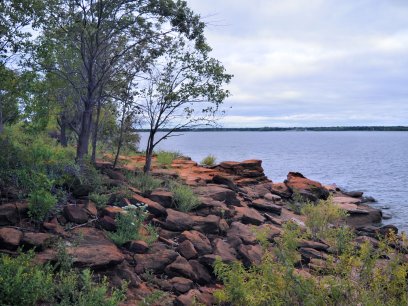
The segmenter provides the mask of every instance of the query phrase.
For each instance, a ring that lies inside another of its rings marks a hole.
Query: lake
[[[364,191],[366,196],[372,196],[379,201],[372,206],[384,209],[384,213],[391,215],[392,219],[384,220],[384,224],[393,224],[404,230],[408,231],[408,132],[293,132],[289,132],[186,132],[179,136],[170,138],[159,144],[159,149],[178,151],[198,162],[209,154],[216,156],[218,162],[229,160],[234,161],[242,161],[248,159],[259,159],[263,161],[263,167],[267,176],[275,182],[282,182],[290,170],[300,172],[307,177],[325,184],[334,184],[344,189]],[[147,133],[141,133],[142,137],[140,149],[144,150],[147,139]]]

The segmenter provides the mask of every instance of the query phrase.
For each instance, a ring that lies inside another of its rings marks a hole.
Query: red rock
[[[228,243],[223,240],[219,238],[218,238],[214,240],[214,255],[219,256],[220,256],[223,262],[231,262],[236,260],[236,252]]]
[[[144,241],[140,240],[133,240],[126,243],[125,246],[130,252],[141,254],[146,253],[149,248],[148,244]]]
[[[104,168],[103,171],[109,178],[115,180],[123,182],[126,181],[126,178],[121,172],[113,170],[114,169]]]
[[[299,252],[302,256],[302,258],[306,258],[304,259],[311,261],[309,260],[313,258],[318,259],[322,259],[326,260],[327,258],[327,254],[323,253],[325,252],[318,251],[312,248],[301,248],[300,247]]]
[[[194,229],[201,232],[210,234],[211,233],[218,233],[219,231],[219,227],[220,217],[213,215],[209,215],[205,217],[199,216],[192,216],[193,224],[193,229]]]
[[[212,252],[212,249],[211,244],[208,238],[203,234],[197,231],[192,230],[194,231],[184,231],[181,235],[181,239],[186,239],[190,241],[194,246],[195,250],[197,251],[199,255],[207,254]]]
[[[262,253],[263,255],[262,249],[260,245],[246,245],[242,244],[237,249],[238,253],[241,257],[244,264],[244,265],[248,267],[252,265],[258,265],[261,263],[262,257]]]
[[[78,246],[67,248],[67,253],[73,257],[74,266],[81,267],[88,267],[98,269],[116,265],[122,262],[124,259],[123,255],[113,242],[107,239],[102,232],[94,228],[76,228],[73,232],[81,236],[81,238]]]
[[[238,213],[241,218],[243,224],[251,224],[258,225],[262,224],[265,220],[265,218],[257,211],[253,209],[246,207],[236,207],[235,209]]]
[[[282,207],[270,202],[270,201],[263,199],[258,199],[253,201],[248,205],[256,209],[265,211],[270,212],[275,214],[280,215],[282,210]]]
[[[146,205],[147,205],[147,210],[152,214],[157,217],[166,216],[166,210],[163,206],[158,203],[147,198],[142,197],[141,195],[136,194],[132,196],[132,199],[138,203],[142,203]]]
[[[186,240],[179,244],[177,250],[184,258],[189,259],[195,258],[197,255],[198,254],[194,247],[194,245],[188,240]]]
[[[326,244],[319,242],[309,240],[305,240],[303,239],[298,242],[298,247],[303,248],[310,248],[321,251],[327,251],[329,248],[330,247]]]
[[[22,232],[16,229],[12,228],[4,227],[5,228],[0,228],[0,248],[2,248],[10,250],[16,250],[20,244],[20,242],[23,236]]]
[[[282,205],[283,204],[282,199],[279,195],[274,194],[270,193],[268,193],[264,195],[264,199],[272,202],[278,205]]]
[[[210,283],[212,279],[211,275],[205,267],[197,260],[189,260],[189,262],[192,268],[195,275],[194,281],[201,285],[209,284]]]
[[[241,239],[243,243],[248,244],[255,244],[257,241],[255,235],[249,226],[239,222],[233,222],[230,228],[227,232],[227,237],[235,237]]]
[[[192,306],[198,303],[200,303],[204,305],[212,305],[216,302],[212,294],[206,292],[204,293],[196,289],[191,289],[189,292],[183,295],[178,296],[175,301],[175,305],[178,306]]]
[[[50,243],[54,236],[50,234],[46,233],[25,232],[21,242],[21,244],[28,248],[37,248],[35,249],[40,250],[44,249],[45,245]]]
[[[189,279],[181,277],[175,277],[169,280],[169,281],[172,286],[172,289],[177,292],[180,293],[185,293],[192,289],[193,285],[193,281]]]
[[[121,287],[121,286],[125,280],[128,284],[128,288],[136,288],[140,286],[142,282],[138,275],[134,272],[134,268],[131,266],[125,261],[122,262],[122,263],[115,267],[115,268],[108,271],[107,275],[110,281],[110,284],[116,287]]]
[[[110,217],[114,219],[116,218],[116,215],[123,212],[123,209],[119,207],[115,206],[107,206],[103,208],[103,215],[109,216]]]
[[[50,232],[54,234],[63,235],[64,237],[65,233],[64,228],[58,223],[57,218],[53,218],[50,222],[44,222],[43,224],[43,228]]]
[[[184,257],[178,256],[175,261],[170,264],[165,268],[164,272],[169,276],[180,276],[185,277],[190,279],[194,279],[196,277],[194,272],[193,269],[189,263]]]
[[[88,201],[88,202],[85,207],[85,211],[92,217],[96,217],[98,213],[97,207],[96,207],[95,203],[91,202],[93,201]]]
[[[116,223],[114,219],[107,215],[105,216],[104,216],[98,220],[98,224],[105,230],[110,231],[115,231],[117,228]]]
[[[271,186],[271,193],[279,196],[286,199],[291,197],[293,192],[284,183],[273,183]]]
[[[169,249],[152,247],[149,251],[149,253],[143,254],[135,254],[134,257],[136,264],[135,270],[137,274],[141,274],[147,271],[151,271],[155,273],[159,273],[163,271],[167,265],[168,265],[172,262],[179,256],[177,252]]]
[[[164,225],[166,229],[174,231],[179,231],[188,230],[192,228],[194,223],[192,216],[188,214],[171,209],[167,209],[166,211],[167,213],[167,217]]]
[[[9,225],[13,225],[17,223],[20,219],[16,205],[13,203],[10,203],[6,204],[0,205],[0,226]]]
[[[290,172],[287,176],[287,180],[285,182],[286,186],[290,188],[294,192],[300,193],[303,196],[310,200],[324,199],[328,198],[330,194],[328,190],[319,182],[308,179],[301,174],[297,172]]]
[[[80,224],[86,223],[88,220],[88,214],[82,209],[84,208],[76,205],[68,205],[64,207],[64,213],[66,218],[71,222],[77,223]]]
[[[224,187],[218,185],[208,184],[208,185],[200,187],[198,187],[194,189],[196,193],[202,196],[211,198],[214,200],[223,202],[227,204],[228,205],[239,205],[239,201],[236,197],[236,193],[234,191]]]
[[[162,206],[166,208],[170,208],[173,207],[173,196],[172,192],[159,190],[155,190],[150,194],[149,198],[153,201],[158,203]]]

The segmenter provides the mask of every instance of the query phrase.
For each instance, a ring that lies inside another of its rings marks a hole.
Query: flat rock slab
[[[272,213],[279,215],[281,214],[282,208],[281,206],[277,205],[270,201],[263,199],[259,199],[252,201],[249,205],[249,206],[254,208],[260,210]]]
[[[258,225],[262,224],[265,220],[265,218],[256,210],[251,208],[245,207],[234,207],[242,221],[242,223],[249,224]]]
[[[218,185],[208,184],[208,185],[195,188],[195,192],[200,195],[212,198],[214,200],[223,202],[227,204],[228,205],[239,205],[240,201],[236,198],[236,193],[232,190]]]
[[[10,250],[16,250],[20,244],[20,242],[23,236],[22,232],[18,230],[13,228],[6,227],[4,228],[0,228],[0,248],[2,248]]]

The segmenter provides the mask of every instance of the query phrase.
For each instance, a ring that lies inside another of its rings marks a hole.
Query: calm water
[[[372,196],[379,201],[372,206],[387,209],[383,211],[392,216],[392,220],[385,220],[384,223],[392,223],[408,232],[408,133],[404,132],[189,132],[181,136],[169,138],[160,145],[161,149],[179,151],[197,161],[201,161],[206,155],[211,154],[216,156],[218,162],[227,160],[240,161],[247,159],[261,159],[267,176],[274,181],[279,182],[283,181],[289,171],[297,171],[312,179],[328,184],[334,183],[348,190],[363,190],[367,196]],[[147,134],[142,132],[141,150],[145,146]]]

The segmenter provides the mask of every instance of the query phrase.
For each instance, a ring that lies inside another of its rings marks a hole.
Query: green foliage
[[[150,175],[149,174],[141,173],[128,172],[126,175],[128,181],[130,185],[140,190],[143,194],[147,194],[154,190],[155,189],[161,186],[162,182],[161,180],[154,178]]]
[[[50,266],[45,266],[33,265],[32,262],[35,253],[31,251],[26,254],[21,254],[15,258],[5,255],[0,255],[0,305],[13,305],[18,306],[35,305],[37,301],[44,300],[44,301],[52,299],[54,293],[53,276],[52,270]]]
[[[170,167],[172,163],[176,158],[180,157],[181,154],[178,152],[165,151],[161,150],[162,151],[157,152],[157,163],[163,167]]]
[[[199,163],[206,166],[214,166],[216,162],[216,158],[215,156],[210,154],[210,155],[207,156]]]
[[[298,192],[295,192],[292,197],[291,201],[288,202],[289,209],[291,209],[294,213],[299,214],[303,213],[302,212],[303,207],[308,204],[310,204],[310,202],[305,200]]]
[[[198,198],[194,193],[192,189],[189,186],[176,183],[172,183],[174,184],[170,184],[170,189],[173,194],[173,204],[177,210],[184,212],[186,212],[190,211],[194,209],[200,205],[200,202]]]
[[[56,206],[57,200],[50,192],[44,189],[38,189],[40,190],[32,191],[29,195],[29,204],[28,209],[29,209],[28,213],[30,217],[34,220],[38,222],[44,221],[47,216],[51,210]]]
[[[316,205],[311,203],[307,203],[302,209],[302,213],[307,217],[306,221],[306,225],[308,228],[313,239],[326,239],[328,236],[332,225],[338,225],[340,221],[346,217],[347,215],[346,211],[342,209],[338,206],[333,203],[332,198],[327,199],[329,200],[323,200],[319,201]]]
[[[142,299],[140,303],[141,306],[147,306],[160,305],[160,302],[165,299],[168,295],[167,293],[160,290],[155,290],[147,296]]]
[[[124,214],[118,214],[116,218],[116,222],[117,228],[115,232],[108,232],[107,234],[110,239],[116,244],[120,246],[131,240],[143,240],[150,244],[157,240],[158,235],[156,231],[153,226],[148,226],[144,227],[144,222],[147,215],[146,211],[143,208],[129,207]],[[142,229],[146,230],[143,233]]]
[[[109,195],[105,194],[101,194],[97,192],[92,192],[94,193],[90,193],[89,198],[91,201],[95,203],[98,208],[102,208],[106,206],[109,200]]]

